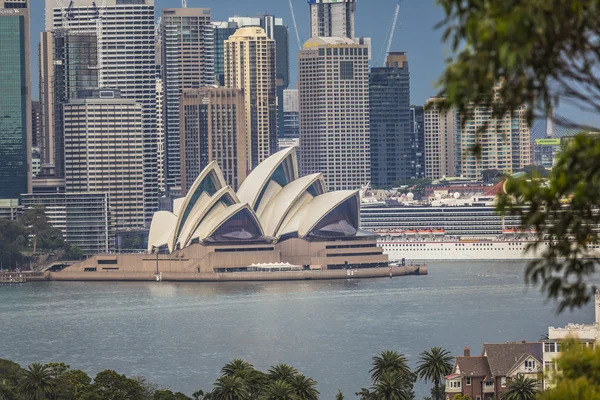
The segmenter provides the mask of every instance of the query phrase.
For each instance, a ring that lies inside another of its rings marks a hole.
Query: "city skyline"
[[[436,0],[422,0],[418,1],[406,0],[401,3],[399,19],[390,51],[404,51],[411,60],[411,104],[424,105],[427,99],[438,94],[438,90],[435,86],[445,67],[445,59],[451,55],[450,47],[442,42],[443,31],[434,28],[444,17],[443,9],[436,5]],[[297,46],[293,24],[288,2],[279,0],[258,0],[250,2],[243,0],[229,0],[225,2],[218,0],[188,0],[188,8],[210,8],[213,21],[225,21],[232,16],[255,16],[267,13],[282,18],[290,30],[289,46],[290,56],[290,88],[296,88],[298,75],[297,66]],[[372,38],[373,59],[370,67],[383,65],[388,34],[397,0],[378,0],[378,7],[368,7],[364,0],[357,3],[356,22],[356,35]],[[31,56],[32,100],[38,100],[38,56],[37,51],[40,35],[44,28],[44,7],[31,7]],[[591,114],[567,104],[561,104],[556,110],[558,114],[568,117],[584,124],[600,126],[600,115]],[[301,40],[306,41],[309,37],[310,21],[307,0],[293,0],[295,14]],[[159,16],[163,8],[181,7],[181,0],[155,0],[155,19]]]

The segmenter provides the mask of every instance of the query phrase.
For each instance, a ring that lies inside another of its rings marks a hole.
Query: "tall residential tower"
[[[310,16],[310,31],[311,37],[344,37],[352,39],[355,37],[355,26],[354,22],[356,9],[356,4],[357,0],[308,0]]]
[[[179,193],[181,182],[180,157],[180,134],[179,101],[182,91],[186,89],[194,89],[215,84],[214,74],[213,49],[214,31],[211,23],[211,10],[204,8],[163,8],[161,21],[162,47],[164,98],[163,110],[165,143],[164,147],[165,163],[165,176],[167,189]]]
[[[277,107],[275,53],[275,41],[269,38],[262,27],[247,27],[238,29],[235,34],[225,41],[225,83],[227,88],[238,89],[244,91],[248,156],[248,170],[252,169],[277,151]]]

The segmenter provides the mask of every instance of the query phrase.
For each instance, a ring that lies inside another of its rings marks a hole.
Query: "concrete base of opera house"
[[[426,265],[415,266],[338,270],[318,270],[275,272],[240,272],[206,273],[164,272],[159,273],[160,280],[166,282],[208,282],[263,281],[294,281],[317,280],[354,279],[379,278],[386,278],[391,276],[427,275],[428,271]],[[157,281],[156,274],[151,272],[112,272],[108,271],[100,272],[49,272],[45,275],[47,280],[56,281]]]
[[[423,266],[388,267],[388,258],[377,245],[374,238],[354,238],[346,240],[317,240],[289,239],[275,244],[269,243],[240,245],[207,245],[195,244],[169,254],[121,254],[97,255],[70,266],[58,272],[48,272],[47,279],[53,280],[108,280],[141,281],[157,280],[157,275],[161,281],[262,281],[364,278],[389,277],[391,271],[393,276],[427,274],[427,268]],[[286,263],[297,267],[297,270],[283,271],[251,271],[247,268],[254,264],[277,264]]]

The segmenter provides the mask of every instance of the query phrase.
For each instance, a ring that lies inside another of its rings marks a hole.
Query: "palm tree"
[[[397,372],[385,372],[379,376],[372,389],[373,397],[378,400],[411,400],[413,397],[412,391],[406,381],[407,376]]]
[[[411,374],[410,368],[408,366],[408,361],[405,356],[394,351],[384,351],[373,358],[372,368],[370,371],[372,380],[374,383],[378,381],[384,373],[396,373],[407,376]]]
[[[221,372],[223,376],[240,376],[245,372],[254,369],[253,365],[241,359],[235,359],[228,363],[222,368]]]
[[[286,382],[279,380],[271,383],[267,388],[263,398],[265,400],[299,400],[299,398],[295,392],[293,387]]]
[[[336,395],[336,400],[344,400],[344,396],[342,392],[340,391],[342,390],[338,390],[338,393]]]
[[[509,387],[507,391],[502,398],[504,400],[532,400],[536,398],[538,392],[537,381],[523,376],[524,375],[520,375],[509,383]]]
[[[248,394],[245,382],[239,376],[223,376],[218,378],[210,397],[215,400],[248,400]]]
[[[301,374],[297,374],[289,378],[288,382],[300,400],[318,400],[320,393],[316,388],[317,382],[313,379],[305,376]]]
[[[423,351],[420,355],[416,372],[418,376],[426,381],[433,381],[435,390],[435,400],[440,400],[439,395],[439,389],[440,383],[446,375],[448,375],[452,370],[453,357],[451,356],[450,352],[439,347],[434,347],[427,351]]]
[[[285,364],[279,364],[274,366],[269,369],[268,374],[269,378],[274,381],[281,381],[286,382],[293,376],[298,374],[298,371],[293,367],[289,365]]]
[[[52,373],[51,369],[46,366],[39,363],[33,363],[25,370],[19,383],[19,390],[23,398],[33,400],[41,400],[49,398],[54,393],[56,385]]]

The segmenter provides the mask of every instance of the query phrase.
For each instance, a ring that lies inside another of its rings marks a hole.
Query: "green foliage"
[[[152,396],[152,400],[191,400],[191,398],[187,396],[180,392],[174,393],[172,391],[168,390],[156,390]]]
[[[293,387],[289,383],[281,380],[277,380],[268,385],[263,398],[265,400],[298,400],[300,399],[296,394]]]
[[[526,377],[522,376],[518,376],[510,381],[508,389],[504,394],[502,398],[504,400],[533,400],[536,398],[538,391],[537,386],[537,382],[534,380]]]
[[[50,397],[55,393],[56,383],[52,374],[52,370],[48,366],[38,363],[34,363],[24,370],[19,381],[19,393],[23,398],[33,400],[43,400]]]
[[[416,380],[416,374],[412,372],[408,366],[408,361],[405,356],[394,351],[384,351],[374,357],[370,372],[373,385],[370,389],[363,388],[356,394],[360,400],[408,400],[414,398],[413,386]]]
[[[75,245],[71,245],[73,246],[68,246],[68,248],[65,253],[64,256],[65,259],[73,261],[83,259],[85,256],[83,250],[79,247]]]
[[[299,374],[297,370],[291,366],[286,364],[279,364],[270,368],[267,374],[272,381],[277,381],[288,382],[294,375]]]
[[[537,398],[540,400],[561,400],[565,399],[574,400],[596,400],[600,399],[600,348],[593,349],[582,347],[580,343],[575,342],[571,342],[563,345],[563,351],[557,361],[559,373],[558,371],[554,377],[556,381],[556,387],[546,391]]]
[[[577,104],[582,109],[597,112],[600,108],[598,102],[600,87],[596,66],[600,60],[600,44],[597,40],[597,22],[600,15],[600,2],[596,0],[502,0],[474,0],[466,2],[462,0],[436,0],[444,9],[446,18],[439,26],[444,28],[444,39],[450,42],[455,56],[450,60],[440,80],[441,92],[447,96],[448,103],[456,107],[463,118],[469,115],[469,103],[482,104],[493,98],[493,88],[496,83],[503,82],[500,93],[503,102],[494,102],[493,115],[499,117],[524,105],[528,105],[530,122],[535,104],[542,104],[546,109],[562,100]]]
[[[103,399],[112,400],[144,400],[144,388],[135,380],[119,374],[111,370],[106,370],[97,374],[92,385],[91,384],[90,390],[93,395]]]
[[[338,390],[338,394],[337,392],[335,400],[344,400],[344,396],[342,392],[340,391],[342,390]]]
[[[427,381],[432,381],[434,384],[434,388],[432,391],[432,397],[436,400],[443,398],[443,393],[440,393],[439,389],[440,383],[452,370],[454,357],[451,356],[450,352],[439,347],[433,347],[432,349],[425,351],[420,354],[417,366],[416,373],[418,377]]]
[[[23,225],[15,221],[4,219],[0,219],[0,263],[3,269],[13,269],[23,263],[25,257],[20,253],[26,246],[27,231]]]
[[[373,358],[372,368],[369,372],[371,373],[371,378],[374,383],[378,381],[384,373],[398,373],[404,375],[410,375],[411,373],[410,369],[408,366],[408,361],[405,356],[394,351],[384,351]]]
[[[529,246],[531,251],[537,251],[543,258],[529,263],[526,270],[526,282],[540,285],[549,298],[559,300],[559,311],[569,308],[573,309],[586,303],[593,297],[596,287],[588,283],[590,277],[595,271],[598,260],[590,257],[589,245],[596,243],[600,240],[596,227],[600,222],[600,215],[596,210],[600,205],[600,176],[597,172],[600,165],[600,141],[589,135],[578,135],[567,147],[559,158],[546,183],[531,175],[520,178],[511,178],[506,183],[507,194],[501,197],[498,206],[500,212],[519,216],[523,227],[527,229],[535,229],[537,242]],[[543,240],[551,239],[550,245],[544,245]]]
[[[389,372],[385,371],[374,384],[372,391],[376,400],[410,400],[415,396],[412,392],[412,379],[408,376],[399,372]]]
[[[303,400],[318,400],[320,393],[316,388],[317,382],[313,379],[301,374],[298,374],[293,376],[286,381],[293,389],[298,399]]]
[[[457,394],[451,399],[454,400],[472,400],[472,397],[468,395],[464,395]]]
[[[211,394],[211,399],[216,400],[247,400],[249,396],[246,386],[246,384],[242,378],[238,376],[222,376],[216,381],[215,386]]]

